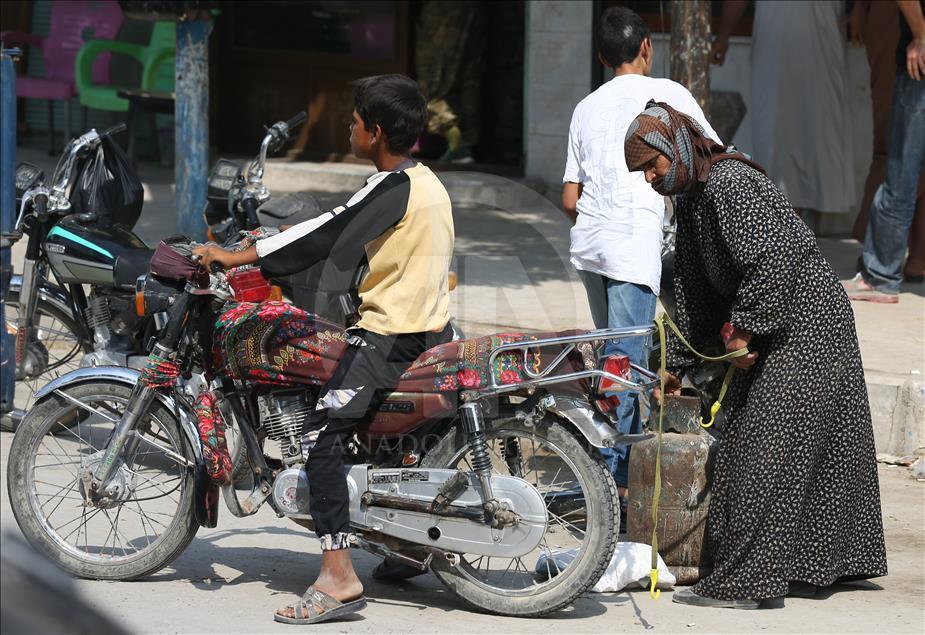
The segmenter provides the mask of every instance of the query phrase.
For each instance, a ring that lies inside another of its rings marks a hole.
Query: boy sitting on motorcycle
[[[363,586],[353,568],[348,548],[351,541],[343,450],[355,430],[397,384],[401,374],[428,348],[453,339],[449,319],[448,272],[454,244],[454,228],[450,200],[444,187],[428,168],[413,161],[409,152],[428,121],[425,100],[414,81],[402,75],[392,74],[359,79],[353,86],[355,107],[349,127],[351,151],[358,157],[372,160],[378,171],[345,205],[259,241],[244,251],[230,252],[212,244],[194,249],[206,267],[215,262],[226,268],[257,263],[267,278],[296,273],[324,259],[340,269],[356,268],[364,257],[370,267],[358,290],[361,302],[359,323],[348,331],[349,346],[333,376],[321,390],[315,412],[309,416],[302,431],[318,438],[309,449],[306,468],[310,486],[310,508],[322,549],[322,567],[315,582],[295,605],[283,608],[273,616],[277,621],[298,624],[316,623],[358,611],[364,607]]]

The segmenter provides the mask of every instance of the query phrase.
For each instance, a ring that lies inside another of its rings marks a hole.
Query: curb
[[[874,432],[876,452],[905,456],[920,453],[925,447],[925,384],[920,380],[908,380],[900,385],[868,381],[867,385]]]

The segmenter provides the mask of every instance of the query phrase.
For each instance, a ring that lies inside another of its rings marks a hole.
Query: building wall
[[[554,187],[560,186],[565,163],[565,151],[571,114],[576,104],[591,91],[592,5],[591,0],[559,1],[528,1],[526,10],[524,119],[525,175]]]

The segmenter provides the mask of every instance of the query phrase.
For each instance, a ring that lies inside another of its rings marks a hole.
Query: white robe
[[[759,0],[756,4],[752,42],[751,73],[751,109],[753,156],[796,207],[826,212],[848,212],[855,203],[856,189],[853,168],[853,148],[847,93],[846,44],[839,22],[844,16],[844,3],[840,0],[791,1],[779,0]]]

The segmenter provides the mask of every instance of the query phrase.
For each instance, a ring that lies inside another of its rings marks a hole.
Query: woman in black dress
[[[699,351],[716,341],[725,322],[735,327],[724,335],[729,352],[747,345],[751,353],[732,362],[738,367],[724,402],[725,424],[716,461],[707,536],[714,561],[714,571],[690,589],[674,593],[674,601],[697,606],[757,608],[762,599],[782,597],[800,587],[802,595],[835,582],[886,575],[887,570],[871,417],[852,310],[837,276],[820,253],[814,237],[764,171],[741,154],[712,143],[693,121],[665,104],[651,102],[629,127],[624,148],[629,170],[642,172],[657,192],[676,197],[677,230],[675,276],[678,327]],[[667,390],[680,389],[679,377],[698,361],[674,338],[669,343]]]

